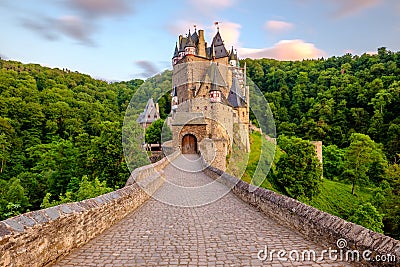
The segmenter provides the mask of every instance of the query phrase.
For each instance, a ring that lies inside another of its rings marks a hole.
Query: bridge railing
[[[371,252],[369,257],[373,258],[376,255],[391,255],[391,259],[396,259],[398,265],[392,262],[362,262],[363,266],[400,266],[400,241],[370,230],[359,225],[344,220],[340,218],[314,208],[291,198],[263,188],[251,188],[253,186],[214,167],[209,166],[202,171],[210,177],[217,180],[232,189],[232,192],[244,201],[258,208],[269,217],[282,224],[303,235],[305,238],[327,246],[326,248],[338,249],[337,244],[338,240],[346,240],[347,244],[347,250],[357,251],[361,253],[367,251]]]
[[[168,164],[171,157],[163,159],[156,163],[139,168],[134,170],[129,178],[125,187],[110,193],[78,202],[64,204],[41,210],[29,212],[0,222],[0,265],[9,267],[16,266],[44,266],[54,262],[59,258],[69,253],[73,249],[81,246],[110,227],[140,206],[149,199],[151,194],[163,184],[163,170]]]

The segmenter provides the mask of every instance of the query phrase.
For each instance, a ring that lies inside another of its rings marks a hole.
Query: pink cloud
[[[363,10],[376,6],[382,3],[384,1],[382,0],[330,0],[332,4],[337,5],[337,10],[335,11],[334,16],[339,18],[355,14],[362,11]]]
[[[279,60],[293,60],[314,59],[322,57],[327,56],[326,52],[322,50],[317,48],[314,44],[305,42],[302,40],[295,39],[297,40],[283,40],[277,43],[272,47],[268,48],[258,49],[243,48],[239,49],[239,56],[242,58],[252,58],[256,59],[261,58],[271,58]]]
[[[291,30],[294,26],[293,24],[288,22],[276,20],[269,20],[264,24],[264,28],[270,32],[273,33],[279,33]]]

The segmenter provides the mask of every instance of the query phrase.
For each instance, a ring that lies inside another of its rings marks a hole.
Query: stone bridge
[[[348,251],[371,251],[368,257],[391,254],[400,257],[400,242],[312,208],[294,200],[264,189],[253,190],[249,185],[212,167],[202,169],[203,161],[195,155],[180,155],[170,163],[165,159],[155,164],[134,170],[125,188],[97,198],[76,203],[62,205],[44,210],[27,213],[0,223],[0,266],[187,266],[364,266],[371,265],[382,266],[382,262],[347,261],[337,253],[332,259],[325,250],[339,250],[337,246],[343,247],[344,255]],[[337,244],[338,239],[347,244]],[[397,265],[389,262],[388,267]],[[149,198],[148,194],[153,194],[153,198]]]

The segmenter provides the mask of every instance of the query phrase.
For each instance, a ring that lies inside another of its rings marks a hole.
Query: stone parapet
[[[279,223],[288,227],[301,234],[307,239],[327,246],[327,248],[337,249],[337,240],[344,239],[347,243],[347,250],[356,250],[362,253],[367,250],[371,251],[371,259],[376,255],[394,255],[398,263],[364,261],[358,264],[361,266],[400,266],[400,241],[394,239],[337,217],[307,205],[291,198],[263,188],[257,188],[212,166],[208,166],[204,171],[205,174],[231,188],[233,193],[245,202],[256,207]]]
[[[29,212],[0,222],[0,266],[29,266],[33,267],[49,265],[61,257],[68,254],[74,249],[80,247],[141,206],[163,183],[163,170],[169,162],[167,157],[156,163],[138,168],[133,171],[125,187],[110,193],[78,202],[64,204],[41,210]]]

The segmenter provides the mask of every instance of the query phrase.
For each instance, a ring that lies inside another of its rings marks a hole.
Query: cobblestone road
[[[189,160],[182,157],[178,158],[175,166],[169,165],[165,170],[167,181],[154,197],[163,199],[170,203],[177,203],[187,206],[203,203],[210,195],[204,197],[205,191],[225,195],[221,198],[207,205],[192,207],[173,206],[154,199],[150,200],[137,210],[115,225],[82,247],[75,250],[69,255],[59,260],[53,267],[60,266],[349,266],[344,263],[324,261],[319,263],[310,261],[279,261],[276,253],[273,261],[267,260],[263,262],[257,258],[257,253],[267,245],[270,250],[298,250],[300,254],[304,250],[313,250],[319,253],[326,248],[305,240],[298,234],[278,224],[253,207],[243,202],[231,193],[225,194],[226,188],[200,172],[193,172],[200,167],[199,161],[193,160],[193,156]],[[168,182],[193,188],[180,189]],[[177,166],[184,166],[188,171],[182,171]]]

